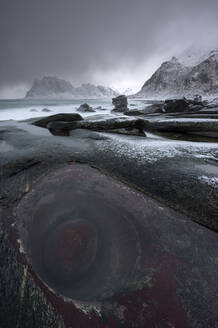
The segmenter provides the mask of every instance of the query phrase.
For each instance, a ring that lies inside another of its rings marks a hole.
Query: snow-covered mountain
[[[115,97],[119,94],[112,89],[108,87],[101,86],[97,86],[90,84],[83,84],[79,87],[75,87],[69,82],[59,78],[55,77],[44,77],[41,79],[36,79],[33,84],[30,90],[26,94],[26,98],[36,98],[40,99],[44,98],[51,99],[49,98],[56,99],[71,99],[78,98],[76,99],[83,98],[110,98]]]
[[[133,94],[134,92],[135,91],[131,88],[129,88],[125,89],[122,93],[124,95],[128,96]]]
[[[201,54],[198,56],[193,54],[182,56],[178,58],[174,57],[170,60],[162,64],[152,76],[149,80],[147,80],[140,91],[134,96],[146,98],[159,98],[184,97],[182,96],[191,97],[197,94],[199,94],[205,97],[218,95],[218,50],[213,50],[206,54]]]

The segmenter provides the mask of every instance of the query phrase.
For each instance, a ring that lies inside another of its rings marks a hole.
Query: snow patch
[[[200,176],[199,179],[200,181],[209,185],[215,188],[218,188],[218,178],[216,177]]]

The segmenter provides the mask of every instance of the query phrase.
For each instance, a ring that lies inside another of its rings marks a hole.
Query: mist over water
[[[92,108],[96,110],[95,112],[83,112],[80,114],[84,117],[90,116],[98,114],[109,114],[113,108],[112,104],[111,99],[88,99],[66,100],[44,100],[22,99],[15,100],[0,100],[0,121],[9,120],[22,120],[29,119],[35,117],[39,117],[52,115],[60,113],[70,113],[77,112],[77,108],[84,103],[88,103]],[[133,108],[135,107],[140,108],[144,108],[146,105],[146,101],[142,102],[138,100],[129,100],[129,105]],[[45,108],[51,111],[48,112],[42,112]],[[101,105],[101,109],[97,108]]]

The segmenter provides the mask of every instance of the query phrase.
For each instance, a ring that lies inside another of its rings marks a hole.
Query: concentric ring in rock
[[[24,197],[17,209],[21,238],[25,250],[29,259],[38,275],[51,287],[62,295],[81,300],[96,300],[106,298],[121,290],[125,289],[134,278],[135,274],[138,270],[138,266],[141,253],[141,248],[139,234],[139,228],[134,220],[134,212],[125,201],[126,191],[111,178],[88,166],[76,164],[62,168],[41,179],[30,193]]]
[[[16,219],[18,223],[20,238],[28,260],[32,265],[35,273],[58,295],[62,295],[73,299],[87,302],[110,300],[125,304],[126,312],[126,321],[130,314],[132,319],[143,312],[145,322],[150,322],[144,304],[148,306],[152,315],[159,314],[160,318],[153,317],[152,322],[161,322],[167,316],[176,322],[183,322],[186,311],[196,319],[195,308],[200,306],[201,302],[198,295],[207,295],[208,307],[215,302],[217,290],[214,286],[217,279],[217,234],[202,227],[188,219],[183,215],[175,211],[128,186],[120,181],[96,169],[84,164],[71,164],[55,170],[41,178],[23,198],[16,208]],[[217,314],[213,311],[213,322],[216,322]]]
[[[43,260],[46,271],[56,280],[62,282],[70,283],[71,280],[87,272],[95,259],[97,251],[97,236],[96,229],[88,221],[82,220],[73,220],[68,222],[68,221],[58,225],[48,236],[44,243],[43,252]]]

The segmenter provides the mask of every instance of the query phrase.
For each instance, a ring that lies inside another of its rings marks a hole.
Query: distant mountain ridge
[[[25,98],[39,98],[37,99],[44,98],[60,99],[68,98],[72,99],[87,98],[108,98],[115,97],[119,94],[112,89],[108,87],[102,86],[101,85],[97,86],[87,83],[88,84],[83,84],[79,87],[75,87],[68,81],[55,77],[48,76],[41,79],[35,79],[31,88],[26,94]]]
[[[196,93],[206,97],[209,96],[218,96],[218,49],[209,52],[208,54],[203,56],[199,59],[194,61],[195,58],[187,57],[187,59],[172,57],[172,59],[163,63],[145,83],[140,91],[135,95],[136,97],[153,98],[185,97],[193,97]]]

